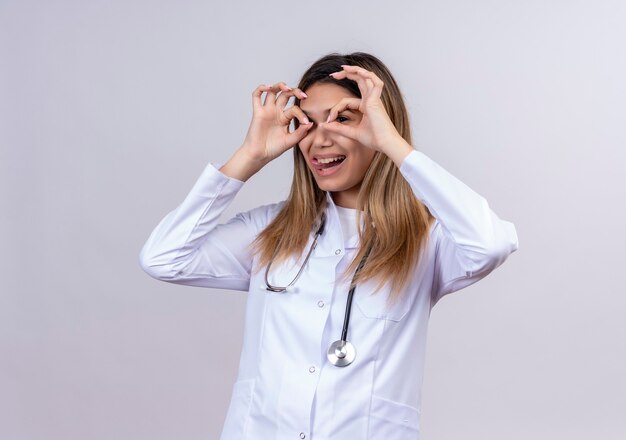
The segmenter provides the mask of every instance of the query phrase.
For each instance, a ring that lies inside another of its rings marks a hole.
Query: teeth
[[[346,157],[344,156],[337,156],[339,157],[331,158],[320,158],[319,157],[318,162],[324,164],[330,163],[334,161],[340,160],[341,159]]]

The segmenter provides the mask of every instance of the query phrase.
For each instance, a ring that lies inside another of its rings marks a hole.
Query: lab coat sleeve
[[[219,225],[220,216],[244,184],[244,182],[230,177],[219,171],[220,165],[209,162],[182,203],[163,218],[154,229],[140,251],[139,264],[144,271],[156,279],[172,283],[203,287],[247,291],[249,287],[252,258],[249,246],[258,233],[260,225],[269,205],[264,205],[248,211],[238,213],[226,222]]]
[[[419,200],[426,205],[436,220],[430,232],[435,241],[435,275],[431,296],[433,305],[443,296],[469,286],[486,276],[505,261],[509,255],[518,249],[518,239],[516,229],[513,223],[501,219],[489,206],[488,201],[423,153],[414,149],[401,164],[400,171],[408,182]]]

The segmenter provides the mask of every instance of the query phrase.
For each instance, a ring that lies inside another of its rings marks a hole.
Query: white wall
[[[626,3],[618,1],[490,1],[316,2],[87,1],[0,1],[0,283],[0,438],[13,440],[58,439],[216,439],[220,433],[241,348],[245,294],[173,285],[152,280],[137,265],[138,252],[156,223],[181,201],[209,160],[226,160],[243,140],[251,117],[251,92],[259,83],[284,81],[293,86],[312,61],[329,52],[369,51],[385,61],[398,80],[411,112],[415,145],[488,199],[495,212],[516,225],[521,247],[502,267],[477,284],[444,298],[432,311],[423,397],[422,429],[425,439],[625,439],[626,292],[617,279],[624,273],[626,160],[625,110],[626,94]],[[291,154],[282,156],[248,182],[228,210],[228,214],[285,198],[291,178]]]

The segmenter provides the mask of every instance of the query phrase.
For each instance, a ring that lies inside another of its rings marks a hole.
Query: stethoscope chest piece
[[[327,354],[329,361],[334,365],[340,367],[346,366],[350,364],[354,361],[356,355],[356,351],[354,347],[349,341],[338,340],[333,342],[329,348]]]

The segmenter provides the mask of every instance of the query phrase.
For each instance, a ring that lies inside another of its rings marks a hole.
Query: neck
[[[357,201],[358,190],[354,191],[347,190],[345,191],[335,192],[331,192],[331,195],[336,206],[353,209],[357,209],[357,205],[356,201]]]

